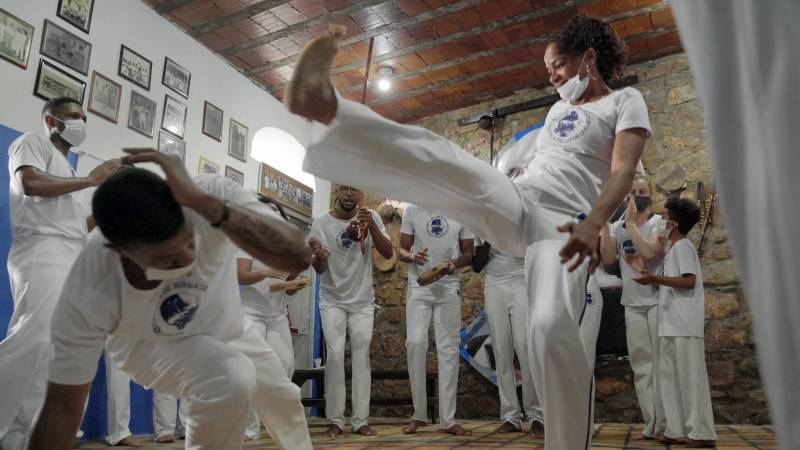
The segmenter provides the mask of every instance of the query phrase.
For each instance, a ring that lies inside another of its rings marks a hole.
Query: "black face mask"
[[[651,196],[640,196],[636,195],[638,196],[634,196],[634,201],[638,212],[641,212],[647,209],[651,205],[652,201]]]

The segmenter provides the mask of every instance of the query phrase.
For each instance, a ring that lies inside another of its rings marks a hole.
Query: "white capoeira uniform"
[[[455,221],[417,205],[409,205],[405,210],[402,218],[401,233],[415,237],[412,252],[428,249],[428,262],[423,266],[408,264],[408,282],[406,312],[407,335],[406,344],[409,376],[414,408],[413,420],[427,422],[427,388],[426,384],[428,336],[431,321],[433,317],[437,355],[440,428],[445,429],[455,424],[459,361],[459,350],[461,319],[460,279],[457,274],[447,275],[434,283],[421,287],[417,281],[419,275],[445,260],[451,260],[460,256],[460,240],[474,240],[473,235]]]
[[[257,331],[278,356],[288,378],[291,379],[294,372],[295,364],[292,340],[288,317],[287,294],[283,291],[271,292],[269,286],[282,281],[272,278],[266,278],[259,282],[246,286],[241,286],[242,310],[245,316],[255,323]],[[244,435],[252,439],[256,439],[260,437],[261,422],[254,409],[251,413],[251,419]],[[252,264],[252,271],[264,270],[268,267],[239,248],[237,258],[250,260]]]
[[[175,397],[170,395],[161,394],[157,391],[153,391],[153,415],[154,441],[160,438],[170,434],[177,438],[185,436],[185,429],[189,406],[189,401],[184,399],[179,400]]]
[[[75,177],[75,172],[64,155],[44,137],[34,133],[26,133],[10,144],[8,166],[10,179],[9,196],[10,218],[13,240],[8,257],[8,269],[14,305],[7,336],[0,345],[0,448],[7,450],[24,449],[35,418],[44,400],[46,389],[51,317],[70,269],[83,245],[87,232],[86,211],[79,191],[55,197],[40,197],[26,196],[16,171],[22,167],[31,166],[49,175],[67,178]]]
[[[634,373],[634,385],[645,425],[642,434],[648,438],[663,431],[664,419],[660,405],[660,397],[656,389],[658,350],[658,287],[650,285],[642,285],[632,280],[639,275],[626,260],[626,256],[640,257],[623,219],[611,225],[610,235],[615,238],[623,283],[621,302],[625,309],[626,337],[630,365]],[[650,240],[653,233],[663,233],[663,221],[660,215],[653,215],[639,229],[643,236]],[[656,274],[662,273],[662,259],[645,263],[648,270]]]
[[[129,429],[131,413],[130,383],[131,378],[124,372],[118,368],[110,358],[106,352],[104,354],[107,394],[107,428],[106,443],[111,446],[114,446],[124,439],[133,435]]]
[[[353,411],[351,420],[352,430],[357,430],[368,423],[371,387],[370,347],[373,330],[374,304],[375,299],[372,281],[372,254],[373,242],[371,234],[366,237],[366,250],[362,253],[359,242],[352,241],[347,235],[347,228],[351,221],[336,219],[329,212],[313,220],[311,235],[319,240],[325,248],[330,249],[327,271],[320,276],[320,318],[326,345],[325,386],[326,417],[342,430],[345,423],[346,384],[345,373],[345,340],[349,329],[352,367],[352,399]],[[371,211],[373,220],[384,235],[388,236],[382,221],[376,211]]]
[[[528,304],[524,276],[524,259],[503,253],[492,247],[485,269],[484,295],[486,316],[489,328],[496,369],[496,375],[500,401],[500,421],[510,423],[521,430],[523,412],[529,423],[535,420],[543,423],[543,414],[536,393],[530,368],[527,337]],[[520,405],[517,393],[517,382],[514,365],[515,353],[519,361],[522,392],[522,405]],[[475,238],[475,249],[484,244],[480,238]]]
[[[187,425],[186,449],[240,449],[252,405],[267,425],[278,447],[284,449],[310,449],[311,445],[299,388],[289,380],[276,354],[258,333],[253,323],[242,316],[235,261],[236,247],[226,235],[191,210],[184,209],[184,214],[195,234],[195,261],[191,272],[175,279],[165,280],[155,289],[137,290],[127,280],[118,254],[105,246],[106,240],[99,230],[92,232],[71,271],[53,316],[52,345],[49,378],[53,384],[82,385],[91,382],[104,343],[111,359],[138,384],[166,394],[190,400]],[[201,177],[196,179],[198,187],[230,202],[269,215],[276,214],[235,183],[221,177]]]
[[[557,226],[592,208],[609,173],[615,133],[632,128],[650,130],[648,114],[641,94],[633,88],[624,88],[589,104],[573,105],[561,100],[552,107],[535,142],[537,150],[525,173],[514,181],[444,138],[420,127],[401,125],[383,118],[364,106],[339,98],[337,114],[332,123],[315,136],[306,153],[305,170],[335,182],[347,183],[381,196],[423,205],[457,221],[501,250],[516,256],[527,255],[525,265],[529,306],[529,337],[533,377],[545,412],[546,446],[552,449],[588,449],[591,432],[591,392],[592,375],[579,332],[579,316],[585,305],[588,262],[572,273],[560,261],[559,252],[568,236],[555,230]]]
[[[714,171],[727,233],[730,238],[741,281],[753,320],[753,327],[762,380],[781,449],[794,449],[800,440],[800,396],[797,392],[797,375],[800,371],[800,302],[798,298],[796,258],[800,250],[795,224],[800,223],[800,209],[795,207],[800,186],[797,170],[800,165],[800,154],[797,150],[796,114],[800,107],[800,55],[797,51],[800,41],[796,24],[800,13],[800,3],[792,0],[776,0],[772,2],[712,0],[700,2],[677,0],[671,3],[692,70],[698,97],[703,103]]]
[[[666,286],[659,286],[658,322],[659,346],[658,382],[665,418],[665,436],[674,439],[686,437],[697,440],[716,440],[707,370],[705,361],[704,338],[705,312],[703,282],[700,262],[692,242],[687,238],[683,238],[672,246],[665,256],[663,268],[665,277],[677,277],[687,274],[695,274],[696,280],[694,289],[677,289]]]

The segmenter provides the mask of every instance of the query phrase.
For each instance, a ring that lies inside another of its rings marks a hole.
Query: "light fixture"
[[[393,68],[389,66],[382,66],[377,69],[378,81],[378,89],[385,92],[391,88],[391,83],[390,78],[394,72]]]

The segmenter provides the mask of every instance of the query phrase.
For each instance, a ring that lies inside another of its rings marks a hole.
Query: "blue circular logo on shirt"
[[[427,226],[427,230],[430,235],[438,238],[446,235],[449,228],[449,224],[447,219],[442,216],[433,216],[428,222]]]
[[[566,143],[571,142],[581,137],[588,128],[590,124],[590,119],[588,115],[580,109],[571,109],[558,119],[554,120],[550,123],[548,128],[549,134],[552,140],[558,143]]]
[[[625,239],[622,243],[622,248],[625,255],[631,256],[637,254],[637,251],[632,240],[630,239]]]
[[[354,242],[350,239],[346,229],[338,236],[337,241],[338,246],[341,250],[346,251],[350,250],[354,246]]]

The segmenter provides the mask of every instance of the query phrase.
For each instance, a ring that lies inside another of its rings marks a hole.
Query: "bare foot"
[[[342,428],[334,424],[331,424],[328,428],[323,434],[323,436],[328,437],[336,437],[342,434],[343,432]]]
[[[115,446],[128,447],[132,447],[136,448],[141,447],[144,445],[142,443],[136,440],[131,436],[129,436],[124,438],[117,443],[116,442]]]
[[[405,434],[412,434],[416,433],[418,428],[427,426],[427,422],[420,421],[416,420],[411,420],[407,426],[403,428],[402,432]]]
[[[542,422],[538,420],[534,420],[531,424],[529,432],[531,438],[535,439],[540,440],[544,439],[545,435],[545,431],[544,426]]]
[[[243,441],[251,441],[255,439],[255,438],[245,435],[243,438]]]
[[[716,440],[698,440],[687,438],[687,440],[682,444],[688,447],[699,448],[712,448],[716,447]]]
[[[638,433],[631,438],[631,440],[636,441],[656,440],[655,439],[655,438],[651,436],[647,436],[641,433]]]
[[[496,428],[494,432],[500,434],[504,434],[516,432],[520,432],[522,430],[510,422],[503,422],[500,426]]]
[[[354,434],[359,434],[365,436],[375,436],[377,433],[373,430],[367,425],[364,425],[353,431]]]
[[[310,42],[301,53],[296,65],[290,82],[284,96],[284,102],[290,112],[327,125],[332,121],[335,116],[337,108],[337,101],[330,78],[330,69],[334,58],[337,52],[337,39],[343,36],[346,30],[342,25],[331,25],[328,32]]]
[[[154,442],[161,443],[172,443],[176,440],[174,435],[170,433],[171,434],[167,434],[157,437]]]
[[[446,433],[458,436],[468,436],[473,433],[469,430],[465,429],[457,424],[455,424],[445,429],[440,429],[440,431]]]

